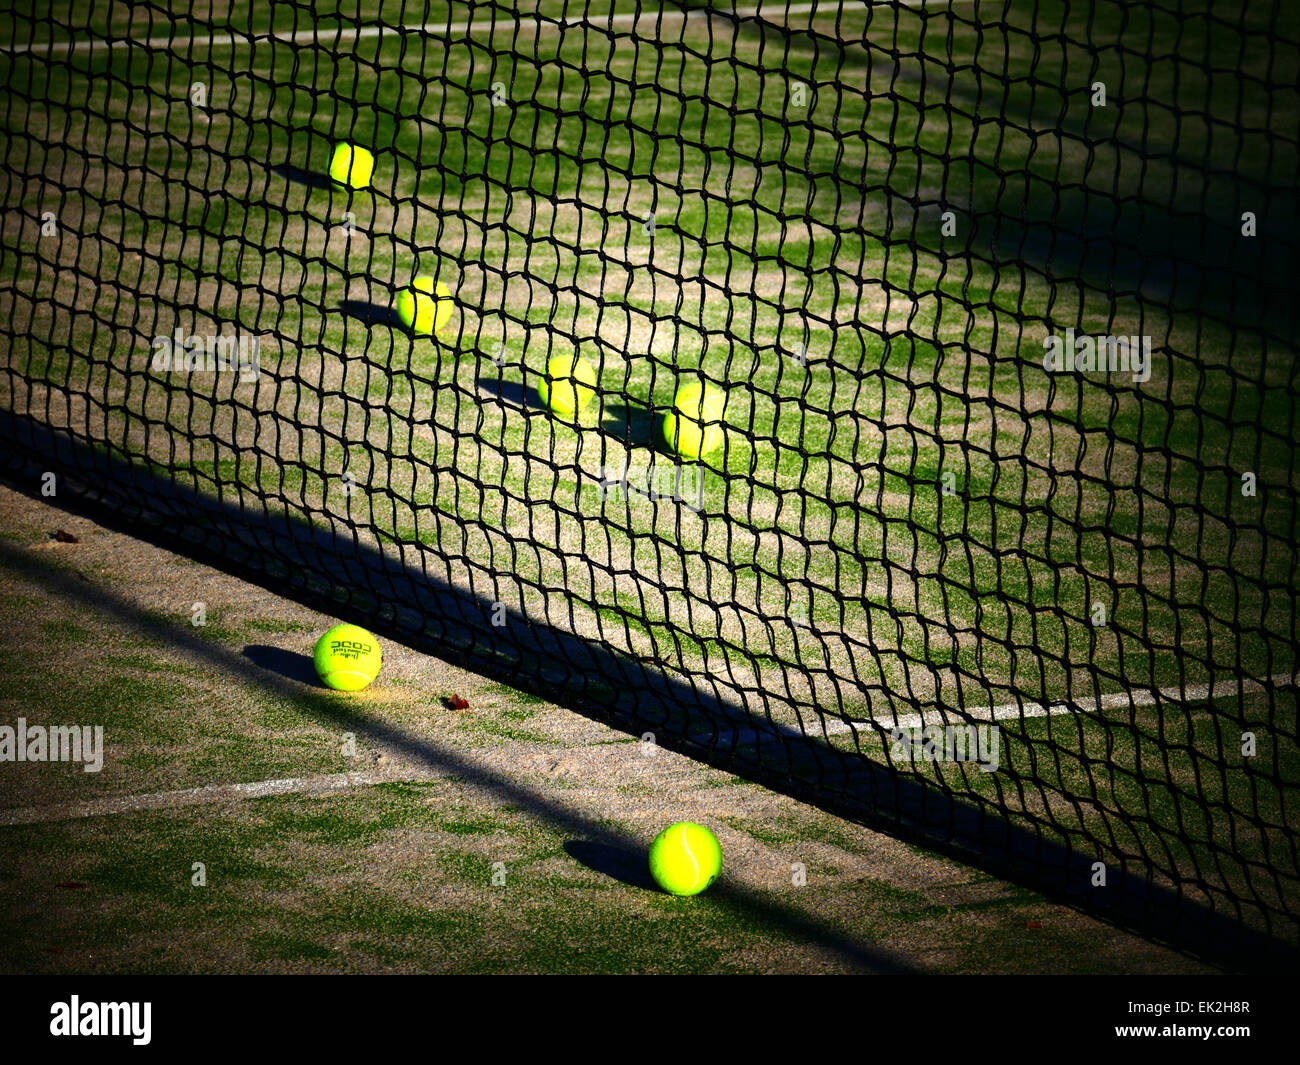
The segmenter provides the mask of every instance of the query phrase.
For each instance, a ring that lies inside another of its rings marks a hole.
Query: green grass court
[[[647,760],[632,736],[390,643],[381,681],[357,696],[330,694],[288,670],[258,667],[249,648],[278,649],[282,660],[303,662],[325,617],[191,562],[43,505],[21,505],[4,489],[0,549],[5,624],[0,670],[26,679],[22,693],[0,703],[5,721],[103,721],[109,741],[105,771],[89,775],[65,764],[6,765],[0,779],[1,970],[8,972],[849,972],[862,970],[1148,972],[1204,971],[1196,963],[1045,900],[1041,895],[893,840],[665,750]],[[696,900],[676,900],[647,888],[643,850],[666,819],[685,816],[711,825],[726,849],[725,881]],[[343,790],[183,801],[175,793],[195,788],[341,773],[373,773],[378,782]],[[78,815],[75,808],[172,795],[160,806]],[[205,627],[191,627],[187,608],[197,595],[214,605]],[[79,536],[80,544],[48,546],[51,521]],[[35,806],[45,819],[16,824],[14,813]],[[441,702],[453,692],[471,706],[453,714]],[[344,733],[356,735],[356,757],[339,753]],[[193,885],[194,862],[203,862],[207,886]],[[806,867],[806,885],[792,884],[794,862]],[[490,881],[497,861],[505,864],[505,884]]]
[[[488,4],[432,4],[414,21],[454,30],[331,39],[333,27],[392,20],[378,3],[315,6],[315,21],[274,22],[276,9],[168,24],[156,9],[95,6],[89,33],[120,39],[318,31],[318,42],[211,41],[199,48],[0,53],[6,174],[0,314],[13,323],[0,404],[230,502],[356,530],[359,540],[445,583],[636,658],[715,684],[735,707],[818,735],[821,720],[856,723],[826,742],[885,763],[886,745],[868,723],[922,710],[955,721],[1015,701],[1073,704],[1075,712],[1002,722],[1002,772],[924,763],[904,770],[1102,842],[1097,857],[1138,856],[1160,872],[1296,912],[1293,805],[1300,754],[1272,722],[1295,722],[1295,687],[1231,698],[1096,710],[1106,694],[1295,675],[1296,431],[1300,394],[1280,309],[1263,304],[1243,319],[1142,260],[1143,231],[1186,249],[1199,232],[1224,268],[1241,268],[1243,252],[1212,248],[1253,191],[1296,173],[1297,117],[1297,56],[1279,49],[1265,80],[1203,63],[1209,47],[1261,46],[1269,4],[1244,4],[1238,25],[1100,2],[1090,14],[1051,0],[1002,5],[822,6],[783,18],[793,35],[690,11],[611,22],[559,27]],[[149,668],[150,647],[122,648],[133,740],[129,791],[336,771],[332,735],[301,732],[299,701],[236,700],[228,726],[266,730],[258,753],[181,720],[136,712],[191,684]],[[144,814],[126,831],[160,854],[197,831],[235,854],[251,834],[351,855],[418,815],[421,784],[391,784],[322,816],[307,799],[258,800],[256,812],[194,826]],[[704,460],[702,516],[673,499],[598,497],[608,470],[672,470],[656,428],[680,383],[703,377],[727,392],[725,447]],[[177,330],[259,335],[259,381],[150,372],[149,340]],[[1153,338],[1151,380],[1043,372],[1042,340],[1065,330]],[[555,418],[534,391],[549,358],[577,350],[599,370],[598,397],[576,425]],[[395,293],[418,274],[437,275],[457,298],[451,333],[436,341],[393,328]],[[322,177],[338,141],[369,147],[378,159],[372,189],[349,193]],[[528,742],[529,714],[505,698],[464,743]],[[259,938],[264,957],[295,964],[325,947],[295,927]],[[146,891],[126,856],[92,875],[123,892]],[[49,770],[58,800],[104,786]],[[114,705],[116,680],[83,690],[85,712]],[[76,646],[96,627],[90,615],[46,636]],[[545,968],[557,945],[537,941],[522,963]],[[1242,732],[1260,733],[1261,762],[1239,757]],[[77,4],[53,4],[57,26],[84,24]],[[3,828],[34,854],[47,830]],[[579,6],[541,2],[540,17],[576,16]],[[54,209],[60,236],[40,237],[41,212]],[[63,826],[55,846],[80,847],[77,826]],[[557,862],[558,836],[527,840]],[[611,955],[608,968],[638,967],[645,958]],[[721,964],[706,948],[683,966]],[[1109,106],[1089,102],[1103,80]]]

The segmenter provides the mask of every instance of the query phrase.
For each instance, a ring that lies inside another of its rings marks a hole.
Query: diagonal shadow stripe
[[[1108,887],[1091,888],[1096,845],[1079,829],[1063,843],[1043,834],[1055,826],[1018,814],[1030,824],[1012,822],[1001,807],[983,798],[968,802],[921,778],[909,777],[809,736],[798,737],[721,700],[708,678],[671,673],[466,592],[332,529],[309,526],[291,515],[268,513],[260,497],[255,509],[209,497],[171,480],[163,469],[128,463],[69,435],[7,412],[0,412],[0,438],[10,446],[0,472],[19,489],[35,495],[42,471],[60,472],[58,504],[319,609],[365,622],[380,634],[542,696],[634,735],[653,730],[660,744],[808,802],[1033,888],[1098,918],[1217,964],[1250,972],[1294,966],[1296,948],[1242,923],[1239,900],[1226,913],[1152,880],[1147,866],[1133,857],[1128,867],[1108,863]],[[321,718],[394,744],[415,760],[434,756],[427,746],[385,725],[308,699],[305,706]],[[110,596],[53,574],[66,593],[101,599],[101,609],[135,614],[138,624],[153,621]],[[570,815],[558,803],[532,796],[557,820]],[[0,556],[30,564],[28,557],[0,547]],[[508,624],[494,627],[488,617],[505,609]],[[519,786],[497,779],[493,785],[507,792]],[[754,734],[744,745],[734,739],[743,730]]]
[[[603,871],[582,857],[589,853],[639,854],[642,843],[601,819],[591,817],[460,752],[425,739],[357,709],[356,704],[319,689],[308,688],[292,676],[257,663],[256,659],[202,639],[180,624],[174,625],[78,575],[54,568],[45,557],[0,542],[0,564],[34,576],[60,597],[84,604],[87,609],[109,615],[211,662],[216,669],[251,686],[258,686],[296,704],[304,714],[338,732],[351,731],[422,769],[424,779],[441,776],[473,781],[474,786],[577,839],[565,845],[577,861]],[[710,896],[725,906],[743,911],[760,923],[779,925],[799,941],[817,944],[859,970],[887,975],[913,972],[908,963],[891,952],[862,941],[792,906],[724,880],[710,888]],[[420,774],[389,771],[251,784],[220,785],[188,792],[164,792],[152,797],[109,797],[101,803],[70,804],[58,812],[70,819],[287,793],[330,794],[370,782],[420,778]],[[0,812],[0,826],[41,821],[39,809],[25,808]]]

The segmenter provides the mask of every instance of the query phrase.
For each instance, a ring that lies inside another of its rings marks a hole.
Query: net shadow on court
[[[414,570],[350,537],[212,499],[145,468],[112,457],[27,419],[0,413],[0,437],[21,442],[2,469],[10,484],[35,496],[41,470],[60,471],[60,504],[169,550],[177,550],[316,609],[366,623],[376,632],[556,702],[637,737],[652,731],[660,745],[1042,892],[1100,919],[1227,968],[1263,972],[1295,963],[1295,948],[1153,880],[1135,856],[1132,871],[1111,866],[1105,891],[1088,887],[1097,855],[1051,837],[1049,824],[1014,824],[988,802],[970,803],[934,785],[774,725],[646,663],[507,610],[508,624],[494,627],[487,619],[502,608]],[[302,692],[302,665],[226,652],[223,668],[251,683],[276,685],[308,714],[401,751],[416,763],[455,765],[456,756],[312,691]],[[602,847],[626,848],[628,842],[574,818],[565,807],[509,780],[495,779],[490,787]],[[110,594],[52,570],[42,577],[61,593],[150,627],[158,623]],[[874,968],[894,964],[860,944],[840,944],[856,962]],[[207,655],[223,653],[177,626],[167,636]],[[810,925],[800,933],[834,938],[835,933]],[[0,545],[12,565],[23,557]],[[384,588],[382,598],[356,589]]]

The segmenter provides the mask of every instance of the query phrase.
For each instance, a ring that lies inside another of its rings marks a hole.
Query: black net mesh
[[[989,864],[1195,951],[1297,945],[1297,543],[1296,199],[1300,160],[1297,9],[1279,2],[842,4],[764,3],[759,10],[546,1],[527,13],[494,3],[266,4],[221,21],[208,6],[56,2],[7,15],[3,50],[0,433],[10,477],[271,586],[822,805]]]

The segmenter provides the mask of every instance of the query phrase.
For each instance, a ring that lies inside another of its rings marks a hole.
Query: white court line
[[[100,38],[77,40],[33,42],[28,44],[0,46],[0,53],[15,54],[62,51],[69,52],[91,51],[97,48],[129,47],[155,50],[192,47],[222,47],[255,42],[311,43],[334,44],[389,35],[396,37],[411,34],[438,36],[518,28],[519,22],[493,19],[475,22],[445,23],[426,23],[413,26],[366,26],[326,30],[312,29],[290,34],[269,33],[216,35],[191,37],[157,37],[138,40]],[[708,15],[746,18],[761,15],[787,15],[817,12],[828,14],[846,7],[861,8],[898,5],[899,0],[850,0],[844,3],[824,4],[804,3],[778,9],[775,5],[727,10],[709,9],[682,10],[677,9],[616,15],[551,19],[534,12],[517,12],[518,20],[532,19],[547,30],[583,25],[601,27],[648,21],[680,19],[690,15]],[[927,0],[904,0],[902,7],[927,7]],[[951,6],[948,2],[940,2],[939,7]]]
[[[1072,703],[1010,703],[988,708],[968,707],[963,714],[937,709],[895,716],[849,721],[834,719],[825,722],[821,730],[811,726],[806,734],[791,726],[774,722],[761,728],[738,730],[732,733],[720,731],[721,736],[736,738],[738,742],[747,742],[756,737],[776,733],[795,739],[815,738],[818,734],[841,735],[856,731],[864,733],[950,724],[975,724],[1011,719],[1034,718],[1067,713],[1085,713],[1152,705],[1162,702],[1199,702],[1280,688],[1295,687],[1300,681],[1300,676],[1290,673],[1272,675],[1263,681],[1245,678],[1220,682],[1212,686],[1206,684],[1168,687],[1154,690],[1144,689],[1105,695],[1098,699]],[[693,738],[701,742],[712,734],[699,732]]]
[[[23,825],[149,810],[155,810],[290,794],[330,794],[381,783],[400,782],[435,779],[438,774],[425,770],[376,770],[209,786],[165,792],[109,797],[92,801],[0,810],[0,826]]]
[[[0,810],[0,826],[16,826],[151,810],[159,810],[290,794],[331,794],[382,783],[436,780],[440,774],[427,769],[377,770],[208,786],[173,791],[109,797],[92,801]],[[1264,682],[1247,679],[1210,685],[1196,685],[1110,694],[1090,703],[1095,710],[1151,705],[1159,701],[1201,701],[1297,685],[1300,677],[1290,673],[1273,675]],[[1008,704],[986,711],[972,710],[968,716],[978,722],[1024,717],[1037,717],[1085,709],[1087,704],[1057,704]],[[886,722],[879,719],[853,722],[860,730],[906,728],[939,723],[966,723],[966,718],[947,717],[940,711],[928,715],[910,713]],[[747,729],[728,734],[741,744],[759,735],[784,734],[793,739],[806,739],[804,734],[791,727],[774,723],[761,729]],[[837,721],[826,724],[825,733],[834,735],[850,732],[850,723]],[[713,734],[698,733],[692,738],[702,742]]]
[[[1154,705],[1160,702],[1198,702],[1296,685],[1298,677],[1288,673],[1270,676],[1263,682],[1249,678],[1220,682],[1212,686],[1206,684],[1168,687],[1154,690],[1143,689],[1109,694],[1086,702],[1044,704],[1036,703],[1011,703],[989,708],[966,708],[965,716],[947,713],[942,710],[927,711],[899,716],[891,723],[877,719],[872,722],[854,722],[856,726],[875,724],[890,728],[911,728],[932,724],[966,723],[969,718],[977,722],[1041,717],[1065,713],[1090,712]],[[849,722],[833,721],[825,728],[828,734],[848,733],[851,729]]]

